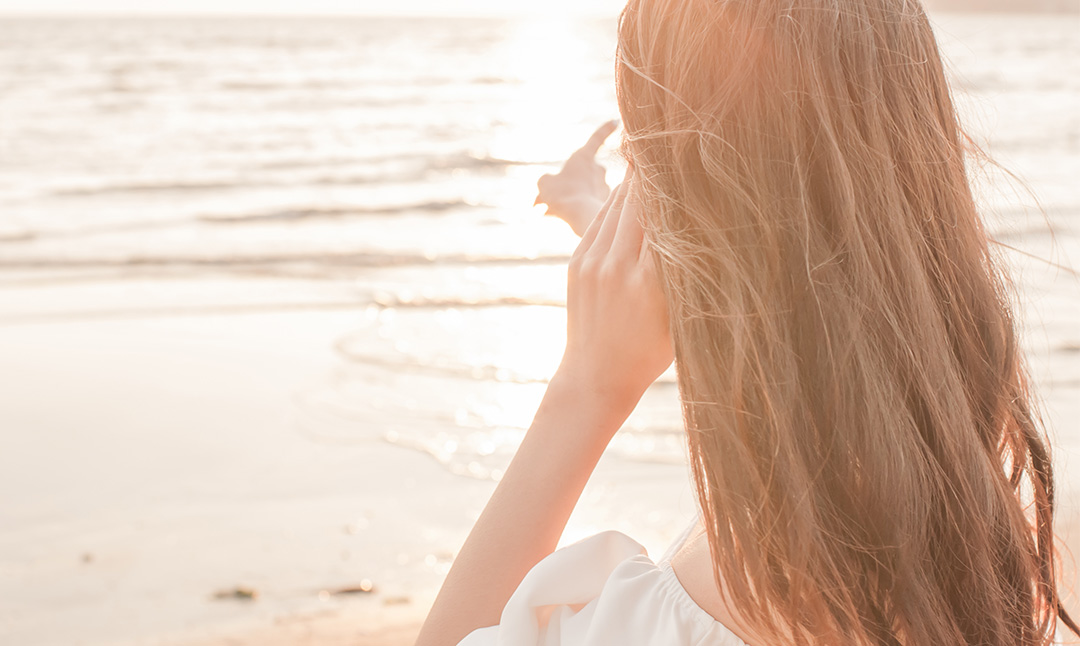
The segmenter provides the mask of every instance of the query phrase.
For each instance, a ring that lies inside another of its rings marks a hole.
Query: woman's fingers
[[[605,219],[605,215],[610,211],[618,192],[618,187],[616,190],[612,191],[603,205],[597,212],[584,233],[581,240],[578,245],[575,255],[584,253],[591,248]]]
[[[617,129],[619,122],[616,120],[611,120],[600,126],[591,136],[585,145],[577,151],[577,154],[585,155],[590,158],[594,158],[605,141]]]
[[[627,182],[623,181],[613,192],[607,208],[603,212],[603,220],[593,242],[590,247],[590,255],[601,257],[607,254],[611,246],[618,225],[626,194]]]
[[[597,210],[611,194],[606,181],[606,170],[595,159],[598,150],[617,127],[617,121],[609,121],[596,130],[585,145],[572,154],[557,174],[546,174],[540,177],[537,183],[538,192],[534,200],[534,205],[547,204],[547,214],[556,216],[567,222],[578,235],[582,235],[597,214]]]
[[[626,190],[620,214],[609,253],[614,257],[633,263],[639,259],[643,237],[643,230],[640,223],[640,202],[635,189],[635,185],[632,179],[627,179],[624,183]]]

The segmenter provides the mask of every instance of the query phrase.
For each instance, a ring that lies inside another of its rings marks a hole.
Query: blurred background
[[[563,348],[566,262],[577,241],[568,226],[532,206],[536,183],[617,111],[613,88],[616,0],[546,1],[541,9],[491,0],[400,0],[392,10],[372,1],[214,1],[0,0],[0,643],[26,645],[410,644],[454,556],[526,429]],[[930,5],[970,134],[1016,178],[990,166],[972,168],[989,229],[1014,273],[1028,350],[1057,452],[1061,536],[1074,542],[1080,479],[1070,471],[1080,453],[1080,95],[1080,2],[990,0]],[[651,388],[601,464],[563,538],[566,543],[603,529],[622,529],[657,555],[694,516],[674,382],[669,374]],[[613,185],[624,169],[605,151]]]

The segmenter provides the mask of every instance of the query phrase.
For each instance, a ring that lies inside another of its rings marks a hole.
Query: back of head
[[[1033,411],[1004,282],[978,217],[965,172],[964,147],[932,29],[916,0],[631,0],[621,16],[617,79],[627,155],[641,180],[648,241],[657,252],[667,293],[692,464],[718,576],[752,632],[786,644],[1046,644],[1059,616],[1052,529],[1053,492],[1049,448]]]

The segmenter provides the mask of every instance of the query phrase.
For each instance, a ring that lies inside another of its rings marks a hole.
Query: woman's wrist
[[[598,444],[602,450],[619,429],[636,406],[641,394],[636,394],[629,389],[609,387],[590,379],[581,371],[573,369],[564,364],[556,372],[551,379],[537,415],[537,419],[551,415],[574,421],[572,424],[562,424],[559,428],[571,428],[582,439]]]

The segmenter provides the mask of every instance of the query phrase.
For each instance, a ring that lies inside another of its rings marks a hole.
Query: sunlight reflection
[[[566,127],[578,123],[591,112],[599,110],[611,111],[615,104],[603,105],[608,96],[598,95],[595,81],[589,73],[607,61],[578,34],[580,23],[563,16],[549,16],[541,18],[514,22],[496,55],[506,61],[508,76],[516,79],[519,84],[518,90],[507,95],[506,102],[496,111],[501,121],[511,126],[498,131],[491,146],[494,154],[503,158],[556,160],[563,158],[576,142],[575,134]]]

